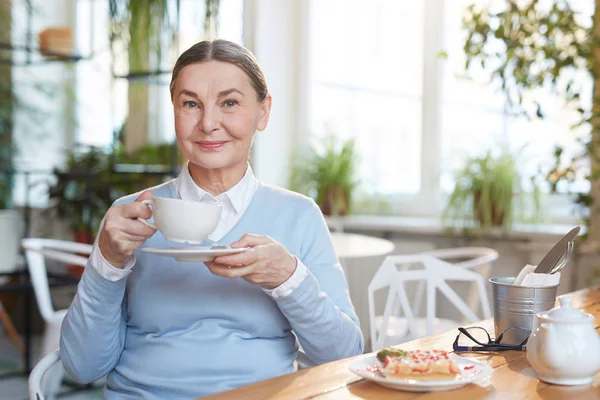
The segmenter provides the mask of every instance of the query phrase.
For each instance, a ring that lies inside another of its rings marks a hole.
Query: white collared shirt
[[[218,204],[222,206],[222,214],[218,226],[209,236],[209,240],[217,241],[223,238],[237,223],[247,208],[260,184],[249,165],[243,177],[237,184],[227,191],[217,196],[212,195],[201,188],[195,183],[189,172],[187,164],[182,170],[175,182],[175,187],[181,199]],[[115,281],[126,278],[135,264],[135,255],[128,259],[122,269],[114,267],[104,259],[96,243],[91,255],[92,264],[100,275],[106,279]],[[298,287],[308,273],[306,266],[297,258],[297,266],[295,271],[289,279],[275,289],[262,289],[273,298],[284,297],[292,293],[294,289]]]
[[[196,184],[191,176],[187,167],[183,168],[175,184],[176,189],[181,199],[191,201],[198,201],[208,203],[217,204],[222,207],[222,214],[218,226],[209,236],[209,240],[217,241],[223,238],[235,225],[246,210],[258,188],[259,184],[249,164],[246,172],[242,178],[237,184],[227,191],[216,196],[212,195],[201,188]]]

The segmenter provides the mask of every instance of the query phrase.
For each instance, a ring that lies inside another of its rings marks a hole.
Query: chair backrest
[[[25,255],[36,298],[41,315],[47,321],[51,318],[54,313],[51,299],[46,267],[46,259],[54,260],[69,264],[86,267],[88,256],[93,249],[93,245],[68,241],[52,239],[32,238],[27,238],[22,240],[22,245],[25,250]],[[83,254],[87,256],[77,255]]]
[[[488,265],[492,262],[498,259],[498,252],[493,249],[485,247],[460,247],[458,248],[448,248],[429,250],[418,254],[423,254],[430,255],[439,259],[446,260],[451,260],[460,259],[464,261],[453,263],[456,266],[469,269],[474,269],[479,267]]]
[[[28,384],[29,400],[44,400],[45,397],[42,391],[42,380],[45,374],[55,365],[60,362],[60,356],[59,349],[56,349],[44,357],[38,362],[29,375]]]
[[[0,272],[10,272],[14,271],[17,265],[17,261],[19,256],[19,244],[24,234],[25,225],[23,216],[19,212],[12,210],[0,210]]]
[[[460,247],[456,248],[450,248],[436,249],[418,253],[429,255],[445,261],[462,260],[457,262],[451,262],[454,266],[473,270],[479,273],[486,282],[489,277],[492,263],[497,260],[499,255],[497,251],[491,248],[483,247]],[[476,312],[480,305],[479,296],[476,287],[472,286],[468,294],[467,303],[470,309]],[[417,290],[417,294],[414,299],[413,310],[420,311],[422,305],[423,297],[422,290]]]
[[[436,290],[440,290],[450,303],[454,305],[468,321],[474,322],[480,319],[455,292],[448,284],[449,281],[468,281],[473,282],[477,285],[482,305],[484,318],[491,318],[491,312],[483,278],[480,274],[457,266],[429,255],[419,254],[411,255],[387,256],[368,286],[368,297],[372,351],[382,347],[388,330],[388,324],[398,301],[401,310],[407,321],[408,329],[413,338],[418,337],[415,316],[404,287],[405,282],[424,282],[424,287],[426,291],[426,309],[427,335],[434,334],[434,319],[436,315]],[[374,293],[378,290],[389,287],[382,323],[377,334]],[[420,264],[421,269],[409,269],[416,264]]]

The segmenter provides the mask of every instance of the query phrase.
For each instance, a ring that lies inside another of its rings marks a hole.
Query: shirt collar
[[[189,172],[188,164],[182,169],[176,181],[176,187],[180,197],[184,200],[190,200],[201,201],[206,198],[212,199],[218,201],[229,201],[236,213],[243,211],[253,195],[258,182],[249,163],[245,173],[241,180],[229,190],[217,196],[213,196],[197,185]]]

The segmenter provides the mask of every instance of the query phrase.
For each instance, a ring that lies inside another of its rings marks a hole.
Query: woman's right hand
[[[140,202],[144,200],[149,200],[153,198],[151,191],[147,190],[142,193],[134,202],[116,206],[112,206],[106,213],[104,224],[100,233],[98,242],[99,248],[104,258],[113,266],[119,268],[123,268],[125,262],[133,253],[137,249],[150,237],[157,231],[136,219],[139,218],[148,219],[153,215],[149,207]]]

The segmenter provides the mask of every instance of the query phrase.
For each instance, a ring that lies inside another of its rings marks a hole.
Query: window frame
[[[448,0],[425,0],[424,9],[424,15],[422,104],[421,160],[420,191],[415,194],[409,194],[397,193],[384,196],[389,205],[389,212],[394,215],[433,218],[439,218],[443,213],[449,193],[443,193],[441,185],[442,154],[441,141],[442,108],[444,103],[443,92],[443,84],[446,60],[439,55],[444,51],[445,6]],[[566,192],[545,196],[543,210],[552,210],[549,214],[543,216],[544,222],[580,223],[582,218],[576,214],[576,206],[573,202],[575,196]],[[310,87],[319,83],[311,79],[310,62],[306,62],[305,67],[308,71],[306,75]],[[302,103],[308,104],[310,100],[310,89],[309,89]],[[311,118],[310,110],[305,108],[304,112],[309,122]],[[306,137],[300,144],[307,146],[310,139]],[[504,115],[503,120],[505,124],[508,115]],[[306,25],[310,28],[310,21],[306,21]],[[312,54],[309,48],[308,54]]]

